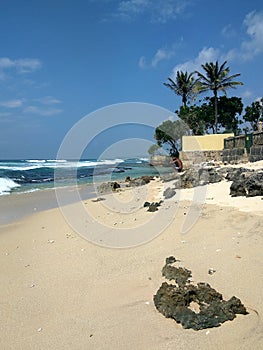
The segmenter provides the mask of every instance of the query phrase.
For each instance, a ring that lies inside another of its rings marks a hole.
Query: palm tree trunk
[[[214,105],[215,119],[214,124],[215,122],[215,134],[219,133],[218,132],[218,110],[217,95],[217,90],[214,90],[214,100],[215,98]]]
[[[183,107],[186,108],[187,104],[187,99],[184,95],[182,98]]]

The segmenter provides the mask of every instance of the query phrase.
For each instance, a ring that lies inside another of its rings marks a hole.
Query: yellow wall
[[[227,134],[217,134],[198,136],[183,136],[182,141],[182,149],[184,152],[191,151],[197,151],[202,150],[200,151],[213,150],[222,150],[224,147],[224,139],[229,137],[233,137],[234,135],[233,133],[229,133]]]

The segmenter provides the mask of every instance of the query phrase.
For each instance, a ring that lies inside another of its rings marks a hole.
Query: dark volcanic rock
[[[248,177],[245,183],[246,183],[246,185],[247,197],[258,196],[262,196],[263,194],[263,172],[257,172]]]
[[[224,177],[222,173],[218,171],[215,167],[198,167],[190,169],[189,169],[184,172],[181,177],[181,188],[190,188],[211,183],[220,182]]]
[[[98,192],[101,193],[107,193],[113,191],[115,191],[120,188],[120,184],[119,184],[116,182],[108,182],[106,183],[102,183],[102,184],[98,186]]]
[[[247,173],[243,173],[241,174],[241,178],[238,178],[237,176],[233,178],[233,181],[230,187],[230,194],[232,197],[241,196],[245,196],[249,197],[256,196],[262,196],[263,194],[263,172],[261,171],[256,171],[258,172],[253,172]]]
[[[169,187],[163,192],[163,195],[166,200],[167,199],[172,198],[176,193],[177,192]]]
[[[195,330],[220,326],[224,322],[228,320],[233,320],[236,316],[236,314],[246,314],[248,313],[239,299],[234,296],[227,301],[223,300],[223,296],[208,284],[204,283],[198,283],[197,286],[189,283],[189,279],[191,276],[191,271],[183,268],[177,268],[171,265],[177,260],[173,257],[166,258],[166,263],[162,270],[163,276],[170,280],[174,279],[177,285],[168,284],[168,283],[164,281],[154,297],[154,303],[158,311],[162,313],[165,317],[174,319],[176,322],[181,324],[185,328],[191,328]],[[198,305],[199,312],[196,312],[191,309],[193,303]]]
[[[233,197],[242,196],[246,196],[246,190],[244,184],[244,182],[240,180],[237,180],[233,182],[230,187],[230,195]]]
[[[250,175],[255,171],[253,170],[244,168],[240,167],[242,168],[230,168],[227,170],[227,174],[226,174],[225,178],[230,181],[237,181],[245,178]]]
[[[141,186],[147,184],[151,181],[154,180],[154,176],[150,176],[146,175],[147,176],[142,176],[138,178],[132,179],[129,180],[129,186],[134,187]]]
[[[153,203],[146,202],[144,203],[144,207],[148,207],[148,210],[146,211],[153,212],[154,212],[158,210],[158,207],[160,207],[162,202],[162,201],[158,202],[151,202]]]
[[[182,174],[183,173],[170,173],[172,174],[167,174],[162,176],[161,179],[164,182],[169,182],[173,180],[180,180],[180,178]]]

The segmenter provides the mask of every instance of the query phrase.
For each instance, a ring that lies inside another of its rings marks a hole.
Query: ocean
[[[86,159],[75,161],[70,160],[42,159],[14,160],[0,160],[0,196],[9,195],[15,193],[25,193],[54,188],[56,186],[70,186],[74,184],[82,185],[102,182],[107,181],[115,181],[125,179],[128,175],[132,178],[139,177],[145,175],[159,175],[160,171],[165,173],[170,170],[166,168],[158,169],[150,165],[148,158],[131,158],[127,159],[108,159],[104,160]]]

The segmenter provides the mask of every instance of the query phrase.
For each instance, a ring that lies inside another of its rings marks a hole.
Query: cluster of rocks
[[[125,180],[125,184],[116,182],[117,181],[111,182],[107,182],[100,184],[97,188],[98,192],[101,193],[106,193],[115,192],[123,186],[128,187],[136,187],[141,186],[147,184],[151,181],[155,179],[155,177],[146,175],[147,176],[143,176],[136,178],[132,179],[132,178],[128,176]]]
[[[98,192],[101,193],[108,193],[114,191],[115,191],[121,187],[119,183],[115,182],[107,182],[100,184],[97,188]]]
[[[154,212],[158,210],[158,207],[160,207],[163,201],[158,201],[160,202],[155,202],[149,203],[151,202],[146,202],[144,203],[144,207],[146,207],[149,209],[146,211],[153,212]]]
[[[249,197],[258,196],[263,196],[263,171],[250,171],[247,169],[240,168],[239,171],[234,172],[228,176],[231,180],[232,181],[233,181],[230,187],[230,194],[232,197],[243,196]]]
[[[161,178],[163,182],[169,182],[174,181],[172,188],[168,188],[164,191],[163,195],[165,199],[171,198],[176,194],[175,190],[183,188],[192,188],[198,186],[206,185],[210,183],[216,183],[225,180],[232,181],[230,189],[230,196],[245,196],[249,197],[256,196],[263,196],[263,169],[257,170],[253,170],[245,168],[223,167],[214,166],[205,164],[206,165],[198,165],[191,168],[187,169],[182,173],[175,173],[163,175]],[[132,179],[131,177],[126,177],[124,185],[117,182],[111,182],[103,183],[98,186],[98,193],[107,193],[118,190],[121,186],[130,187],[136,187],[144,185],[155,179],[155,177],[147,175]]]
[[[140,186],[147,184],[151,181],[154,180],[154,176],[144,175],[146,176],[143,176],[136,178],[133,179],[128,176],[129,177],[126,177],[125,181],[127,185],[127,186],[131,187],[135,187]]]
[[[155,306],[159,312],[163,314],[165,317],[174,319],[176,322],[181,324],[183,328],[198,330],[219,326],[226,321],[234,319],[237,314],[248,314],[247,310],[238,298],[234,296],[227,301],[223,300],[222,295],[206,283],[199,283],[195,285],[190,282],[191,275],[191,271],[181,267],[178,268],[172,265],[177,260],[172,256],[166,259],[166,263],[162,270],[162,275],[169,280],[174,280],[176,284],[169,284],[164,281],[156,294],[153,298]],[[197,310],[192,310],[194,303]]]
[[[211,183],[216,183],[225,179],[232,182],[230,189],[230,196],[245,196],[249,197],[254,196],[263,196],[263,170],[254,170],[243,168],[234,168],[228,167],[224,168],[204,165],[204,166],[199,165],[186,170],[182,173],[174,174],[169,174],[162,177],[163,182],[174,181],[173,188],[169,188],[169,195],[167,198],[171,198],[171,191],[176,189],[185,188],[191,188],[204,185]],[[165,193],[164,196],[166,198]]]

